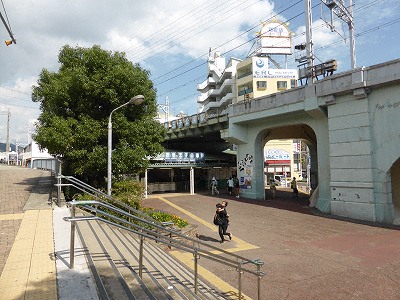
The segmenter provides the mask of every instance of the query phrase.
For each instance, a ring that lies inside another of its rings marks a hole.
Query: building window
[[[286,90],[287,88],[287,81],[278,81],[277,84],[277,89],[280,90]]]
[[[291,88],[293,88],[297,87],[297,80],[295,79],[291,79]]]
[[[256,82],[257,86],[257,89],[266,89],[267,87],[267,81],[258,81]]]
[[[253,89],[248,86],[239,86],[238,89],[238,96],[240,96],[251,93],[252,91],[253,93]]]

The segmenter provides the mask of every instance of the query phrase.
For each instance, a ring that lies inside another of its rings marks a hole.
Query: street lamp
[[[142,95],[136,95],[127,102],[124,104],[116,108],[111,112],[109,116],[108,129],[108,158],[107,162],[108,162],[107,184],[107,192],[108,196],[111,196],[112,173],[112,123],[111,121],[113,112],[129,104],[131,104],[140,105],[144,100],[144,96]]]

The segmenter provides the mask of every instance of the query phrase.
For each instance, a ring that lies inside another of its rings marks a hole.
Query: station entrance
[[[141,179],[145,183],[147,194],[162,193],[168,192],[187,193],[193,194],[206,192],[209,190],[211,181],[214,177],[218,182],[218,188],[226,188],[226,183],[229,177],[236,175],[236,156],[231,154],[219,155],[196,152],[168,151],[151,161],[151,164]]]

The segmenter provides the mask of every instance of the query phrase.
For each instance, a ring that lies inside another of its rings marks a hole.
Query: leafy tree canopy
[[[61,49],[58,59],[61,66],[57,72],[52,72],[46,69],[41,70],[37,85],[33,86],[32,98],[33,102],[40,102],[41,113],[37,123],[34,139],[42,148],[46,148],[52,155],[60,157],[63,162],[63,174],[78,175],[92,183],[103,184],[107,173],[107,127],[109,115],[114,109],[127,102],[135,95],[144,95],[145,101],[140,105],[130,104],[119,109],[112,114],[113,138],[113,153],[112,168],[114,177],[143,170],[148,164],[146,157],[155,155],[163,151],[161,144],[164,136],[164,128],[154,119],[157,111],[155,98],[156,94],[153,84],[149,78],[149,72],[127,60],[124,53],[104,51],[98,45],[90,48],[77,47],[73,48],[67,45]]]

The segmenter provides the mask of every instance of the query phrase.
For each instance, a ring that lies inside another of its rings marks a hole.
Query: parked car
[[[283,175],[274,175],[274,179],[277,186],[286,186],[286,177]]]

